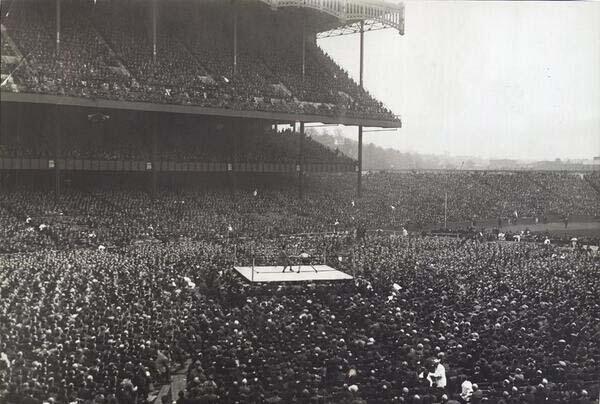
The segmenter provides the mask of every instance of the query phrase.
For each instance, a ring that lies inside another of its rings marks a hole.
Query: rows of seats
[[[3,21],[9,34],[22,54],[26,56],[28,70],[19,70],[17,77],[26,89],[37,92],[78,96],[101,96],[113,93],[118,97],[118,93],[133,85],[131,79],[118,69],[119,65],[114,55],[91,27],[90,20],[80,13],[78,8],[73,5],[62,9],[61,39],[60,52],[57,52],[55,37],[56,29],[53,2],[15,2],[7,4],[7,16]]]
[[[600,192],[600,171],[595,171],[597,172],[590,173],[585,175],[585,180],[595,189]]]
[[[255,135],[229,136],[209,132],[194,133],[192,139],[177,131],[170,132],[159,140],[157,158],[163,161],[192,162],[242,162],[297,163],[300,159],[300,135],[296,132],[288,130],[284,131],[269,130]],[[64,131],[59,156],[66,158],[83,159],[118,160],[138,160],[147,161],[152,158],[152,151],[146,136],[142,133],[137,136],[130,132],[126,138],[117,134],[106,140],[100,139],[94,131],[85,134],[75,131]],[[51,138],[34,137],[30,139],[10,140],[0,146],[0,157],[51,158],[56,157],[56,149]],[[332,150],[308,137],[304,137],[302,144],[302,161],[306,163],[354,164],[354,160],[337,151]]]
[[[27,55],[27,66],[15,75],[18,91],[148,102],[197,105],[242,110],[256,110],[349,116],[390,120],[396,119],[389,110],[363,90],[315,44],[306,39],[305,75],[302,74],[302,28],[295,17],[278,14],[275,19],[271,12],[242,6],[239,19],[237,67],[234,75],[232,9],[221,5],[185,3],[158,7],[156,31],[153,30],[153,13],[151,3],[137,2],[119,3],[102,1],[93,3],[67,2],[61,6],[61,36],[59,50],[55,41],[55,2],[9,1],[2,4],[5,16],[3,23],[22,54]],[[153,38],[156,33],[156,49],[153,48]],[[255,21],[267,21],[258,27]]]
[[[2,56],[6,56],[11,57],[12,63],[8,60],[3,57],[1,59],[1,63],[2,63],[0,71],[4,74],[10,74],[16,66],[17,56],[15,51],[6,38],[6,34],[2,31],[0,36],[1,40],[0,44],[1,54]]]
[[[110,3],[101,3],[94,6],[91,14],[94,24],[100,35],[107,40],[111,47],[125,62],[128,69],[140,83],[149,87],[181,88],[186,87],[194,88],[202,85],[198,80],[206,74],[204,70],[183,47],[179,42],[171,40],[172,33],[162,26],[157,32],[156,59],[154,57],[151,28],[146,22],[148,22],[148,8],[129,7],[124,10],[116,10],[110,7]],[[139,24],[132,24],[131,21],[139,21]]]

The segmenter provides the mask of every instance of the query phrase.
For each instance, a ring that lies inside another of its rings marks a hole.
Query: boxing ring
[[[341,271],[335,269],[327,265],[300,265],[292,265],[291,270],[287,270],[283,272],[283,266],[234,266],[234,269],[247,280],[254,283],[271,282],[299,282],[322,281],[351,280],[353,277]]]
[[[326,239],[335,235],[330,233],[305,233],[299,234],[282,236],[268,248],[257,251],[253,245],[238,249],[237,243],[232,244],[232,268],[247,281],[253,283],[278,282],[344,281],[354,279],[354,254],[343,249],[329,250],[325,247]],[[316,236],[323,238],[317,243],[303,244],[303,239],[315,237]],[[333,266],[342,266],[343,272]],[[352,275],[344,271],[352,272]]]

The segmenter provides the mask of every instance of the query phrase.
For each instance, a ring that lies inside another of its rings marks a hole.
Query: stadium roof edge
[[[115,109],[154,112],[176,113],[197,115],[218,116],[228,118],[255,119],[263,119],[278,123],[285,123],[294,122],[336,124],[351,126],[359,126],[381,128],[402,128],[401,120],[394,121],[344,116],[333,116],[265,111],[249,111],[220,108],[205,107],[194,105],[166,104],[100,99],[29,93],[17,93],[1,91],[1,103],[10,102],[31,103],[80,107]]]
[[[345,27],[351,27],[360,21],[370,21],[378,24],[384,28],[395,28],[402,36],[404,33],[404,3],[393,4],[382,0],[259,0],[265,3],[275,10],[282,7],[310,8],[325,13],[337,18],[339,24],[332,26],[321,28],[321,32],[343,29]]]

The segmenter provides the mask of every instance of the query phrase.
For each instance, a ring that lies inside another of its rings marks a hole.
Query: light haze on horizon
[[[364,142],[411,152],[474,156],[488,158],[546,159],[563,158],[590,158],[600,155],[600,2],[545,2],[405,1],[405,35],[401,36],[394,30],[389,29],[365,33],[364,85],[368,91],[402,117],[403,128],[396,132],[365,133]],[[358,81],[359,71],[359,34],[321,39],[318,44]],[[356,128],[346,128],[344,133],[356,139]]]

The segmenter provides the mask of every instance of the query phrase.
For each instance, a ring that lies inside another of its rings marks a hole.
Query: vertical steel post
[[[306,31],[305,24],[305,16],[303,13],[302,26],[302,74],[302,78],[304,81],[305,77],[305,73],[306,53],[306,44],[305,29]]]
[[[364,21],[361,21],[360,28],[360,63],[359,82],[360,88],[363,89],[363,83],[364,61]]]
[[[238,20],[237,7],[238,6],[234,5],[233,18],[233,75],[237,74],[237,55],[238,51],[237,30],[237,24]]]
[[[361,197],[362,193],[362,148],[363,129],[362,125],[359,125],[358,130],[358,155],[357,190],[357,197]],[[360,63],[359,80],[360,88],[363,89],[363,83],[364,61],[364,21],[361,21],[360,28]]]
[[[153,60],[156,64],[157,54],[157,0],[153,0],[152,5],[152,13],[153,45]]]
[[[60,39],[61,17],[61,0],[56,0],[56,50],[57,56],[60,52]]]
[[[359,125],[358,130],[358,154],[357,177],[357,197],[361,198],[362,192],[362,165],[363,133],[363,129],[362,125]]]
[[[300,198],[303,198],[303,174],[304,170],[303,163],[304,158],[303,154],[304,150],[304,143],[305,131],[304,122],[300,122],[299,141],[299,153],[298,164],[299,168],[298,173],[299,195]]]
[[[252,248],[252,260],[251,277],[251,282],[255,281],[254,280],[255,262],[255,256],[254,245]]]
[[[55,112],[55,129],[55,148],[54,159],[55,189],[55,198],[58,202],[60,195],[61,190],[60,177],[61,177],[59,160],[61,156],[61,147],[62,149],[61,140],[61,134],[60,115],[61,109],[59,105],[56,105]]]
[[[152,156],[151,160],[152,168],[152,198],[156,198],[158,186],[157,187],[158,175],[158,142],[159,118],[157,114],[152,121],[153,128],[152,129]]]
[[[444,211],[444,228],[446,231],[447,227],[447,199],[448,195],[447,194],[447,190],[445,193]]]

